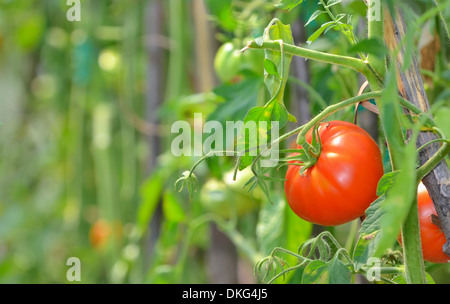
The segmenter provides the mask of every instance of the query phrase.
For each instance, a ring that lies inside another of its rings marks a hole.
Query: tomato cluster
[[[376,198],[376,191],[378,183],[383,174],[383,165],[380,151],[377,144],[365,130],[351,123],[340,121],[333,121],[320,124],[317,132],[321,142],[321,151],[315,164],[307,169],[301,174],[302,163],[298,161],[291,161],[286,174],[285,183],[285,193],[289,206],[299,217],[310,222],[325,226],[334,226],[346,223],[364,215],[365,211]],[[435,207],[424,185],[420,183],[418,190],[418,206],[420,230],[423,256],[424,260],[435,263],[447,263],[450,259],[442,250],[446,240],[444,233],[433,220],[433,215],[437,218]],[[306,135],[306,141],[311,144],[313,135],[311,129]],[[295,145],[297,149],[302,149],[302,146]]]
[[[333,121],[323,123],[319,126],[318,131],[322,146],[316,163],[304,171],[303,175],[300,174],[301,167],[298,163],[289,165],[286,175],[285,186],[285,194],[290,207],[298,216],[310,222],[325,226],[333,226],[345,223],[364,215],[365,211],[376,198],[376,191],[379,180],[383,174],[383,167],[381,154],[378,146],[368,133],[357,125],[342,121]],[[306,139],[310,144],[312,140],[312,129],[306,135]]]

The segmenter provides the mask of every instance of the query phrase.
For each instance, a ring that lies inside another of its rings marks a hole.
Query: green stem
[[[417,200],[416,195],[402,228],[402,241],[404,253],[405,272],[407,283],[412,284],[422,284],[426,283],[426,279],[424,269],[424,265],[421,247],[420,233]]]
[[[406,279],[408,283],[426,283],[424,264],[422,254],[418,216],[417,201],[411,205],[411,206],[402,228],[403,248],[405,264]],[[388,113],[393,109],[385,109],[385,100],[388,100],[389,96],[384,96],[377,100],[377,105],[379,109],[382,127],[384,131],[391,160],[392,170],[398,170],[402,155],[402,150],[400,145],[404,143],[399,114]],[[379,81],[378,73],[384,73],[385,69],[377,58],[370,56],[367,61],[369,65],[380,72],[375,71],[365,74],[373,90],[380,90],[383,86],[383,82]],[[383,23],[372,18],[369,18],[369,38],[375,38],[384,41],[385,35],[393,35],[393,33],[384,33]],[[389,76],[386,80],[386,92],[398,91],[393,87],[396,83],[394,71],[390,71]],[[380,3],[380,8],[382,13],[382,20],[389,16],[383,15],[387,11],[383,10],[382,3]],[[394,130],[388,132],[385,130]]]
[[[377,57],[371,54],[368,54],[366,61],[369,68],[374,75],[376,75],[377,80],[382,82],[382,80],[386,70],[385,60]],[[369,18],[368,29],[368,38],[375,38],[383,41],[384,37],[383,22],[384,18],[383,14],[380,14],[380,20],[376,20],[375,18]]]
[[[417,182],[421,181],[428,173],[432,171],[434,167],[436,167],[443,158],[449,155],[450,151],[450,146],[449,141],[444,139],[444,135],[439,129],[435,128],[433,129],[440,133],[441,137],[440,141],[443,141],[443,143],[439,150],[431,157],[420,167],[418,168],[416,172],[417,176]]]
[[[448,143],[450,142],[449,140],[440,138],[441,139],[435,139],[428,142],[424,144],[419,148],[418,147],[417,152],[419,152],[429,145],[437,142],[441,142],[449,144]]]
[[[376,91],[362,94],[358,96],[353,97],[338,103],[329,106],[303,126],[302,125],[302,129],[298,135],[297,139],[297,143],[300,145],[305,142],[305,137],[306,133],[318,123],[328,116],[351,105],[367,100],[381,97],[382,93],[381,91]]]
[[[367,72],[366,66],[363,60],[352,57],[338,55],[326,53],[305,48],[289,44],[284,43],[283,46],[285,55],[286,54],[297,56],[305,58],[323,62],[333,64],[352,69],[358,72]],[[278,41],[267,40],[259,44],[255,41],[248,42],[250,43],[240,51],[244,51],[249,48],[260,49],[268,49],[281,52],[280,45]]]

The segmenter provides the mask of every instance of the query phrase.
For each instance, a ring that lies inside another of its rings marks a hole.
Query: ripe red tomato
[[[378,146],[366,131],[354,124],[342,121],[333,121],[323,123],[319,126],[318,131],[322,144],[321,154],[313,166],[305,170],[304,176],[300,175],[300,165],[289,165],[286,175],[285,186],[285,192],[290,208],[300,217],[307,221],[324,226],[333,226],[345,223],[364,215],[365,211],[376,198],[376,190],[379,180],[383,174],[383,167],[381,154]],[[312,130],[306,134],[306,140],[311,144]]]
[[[437,216],[435,208],[426,188],[421,182],[418,188],[418,203],[419,221],[423,256],[424,260],[434,263],[447,263],[450,259],[442,250],[443,245],[446,243],[446,239],[442,230],[432,222],[431,217],[433,213],[436,217]]]

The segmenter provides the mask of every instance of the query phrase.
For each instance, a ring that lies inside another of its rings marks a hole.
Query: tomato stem
[[[322,62],[334,64],[352,69],[356,71],[361,72],[367,68],[363,60],[357,58],[326,53],[305,48],[290,44],[284,43],[283,46],[285,54],[293,55]],[[281,47],[279,41],[266,40],[259,44],[253,40],[248,43],[241,51],[251,48],[260,49],[269,49],[275,51],[281,51]]]
[[[440,163],[440,161],[450,153],[450,145],[449,140],[446,139],[445,136],[441,130],[435,127],[432,129],[435,130],[441,137],[441,139],[438,139],[433,142],[440,141],[444,142],[443,143],[439,150],[431,157],[420,167],[418,168],[416,172],[417,176],[417,183],[419,183],[429,172],[433,170],[434,167]],[[418,149],[419,150],[423,148],[423,146]],[[434,141],[431,141],[426,144],[428,144]]]
[[[419,222],[417,199],[417,194],[411,206],[402,228],[402,242],[404,251],[405,269],[407,283],[416,284],[426,283],[426,280],[424,268],[424,263],[421,248],[422,248],[421,244]]]

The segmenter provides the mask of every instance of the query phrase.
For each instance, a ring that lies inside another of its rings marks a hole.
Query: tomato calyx
[[[322,144],[319,133],[318,129],[320,124],[318,124],[313,127],[311,143],[307,141],[305,136],[299,136],[297,139],[297,143],[301,148],[297,150],[298,154],[292,157],[292,161],[298,161],[298,163],[294,163],[292,164],[301,166],[299,171],[300,175],[304,176],[306,170],[310,168],[316,164],[319,157],[321,153],[322,148]]]

